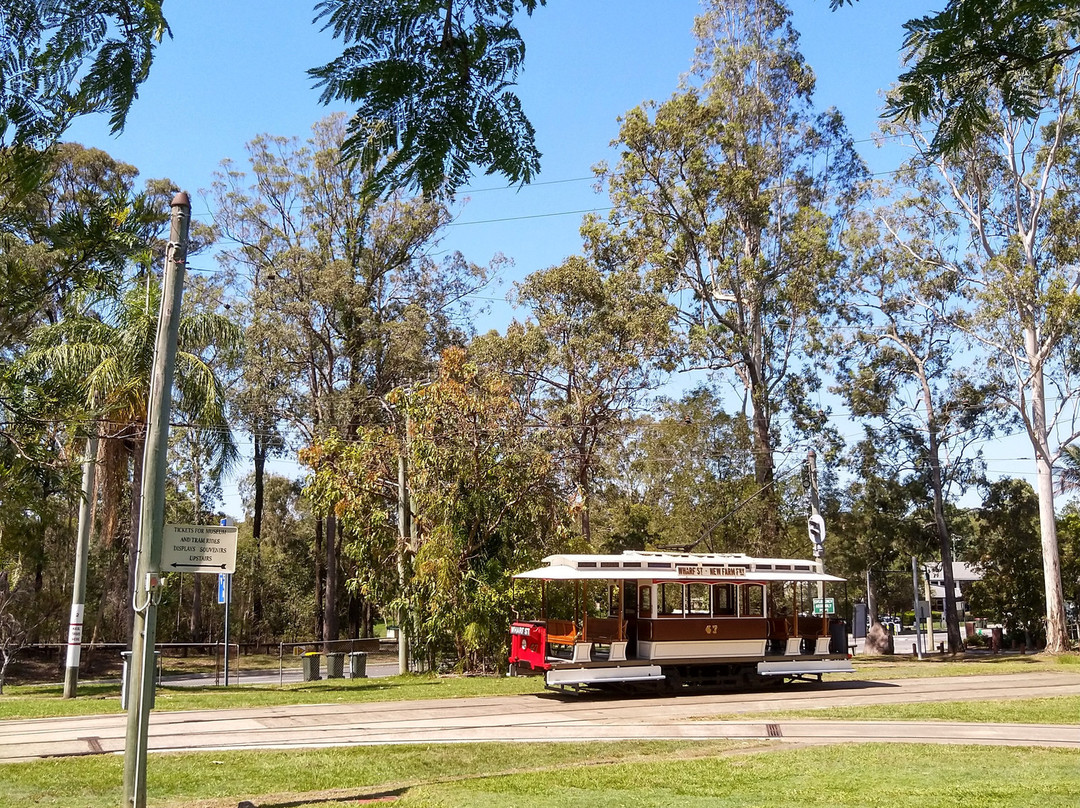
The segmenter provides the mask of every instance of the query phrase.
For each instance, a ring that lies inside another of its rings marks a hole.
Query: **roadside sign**
[[[218,581],[217,604],[225,604],[228,597],[228,573],[218,573]]]
[[[835,614],[835,598],[824,598],[824,614],[832,615]],[[823,615],[822,603],[823,599],[819,598],[813,598],[813,613],[816,615]]]
[[[235,571],[237,528],[233,526],[201,525],[165,525],[161,557],[161,571],[166,572],[230,573]]]

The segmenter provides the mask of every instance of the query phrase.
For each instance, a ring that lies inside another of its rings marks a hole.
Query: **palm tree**
[[[1080,447],[1072,445],[1062,447],[1061,459],[1063,466],[1055,470],[1058,476],[1058,493],[1065,493],[1075,491],[1080,488]]]
[[[103,531],[107,542],[116,540],[123,486],[130,485],[130,521],[127,593],[132,591],[141,505],[142,471],[150,384],[161,294],[159,278],[150,271],[138,275],[130,289],[118,297],[101,300],[99,306],[86,305],[55,323],[41,327],[34,332],[22,364],[50,384],[77,389],[83,404],[103,438],[100,458],[103,502]],[[179,326],[173,397],[174,418],[203,428],[215,440],[214,454],[227,463],[238,455],[226,417],[226,393],[216,367],[233,359],[241,343],[241,330],[224,316],[211,312],[183,314]],[[129,640],[133,614],[129,597],[125,596]]]

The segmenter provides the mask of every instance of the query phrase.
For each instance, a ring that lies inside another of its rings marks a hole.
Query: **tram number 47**
[[[705,635],[718,635],[718,624],[710,624],[705,627]]]

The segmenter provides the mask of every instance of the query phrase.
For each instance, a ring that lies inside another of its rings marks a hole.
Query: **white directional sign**
[[[165,525],[161,559],[161,572],[233,573],[235,569],[237,538],[237,528],[233,526],[201,525]]]

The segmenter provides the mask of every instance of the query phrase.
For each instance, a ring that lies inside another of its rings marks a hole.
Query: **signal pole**
[[[160,598],[160,563],[164,523],[168,436],[178,329],[184,280],[190,220],[190,199],[185,191],[174,196],[171,205],[171,221],[151,381],[142,488],[142,505],[135,581],[132,596],[135,608],[135,619],[127,687],[129,693],[123,776],[125,807],[146,808],[146,774],[149,712],[153,701],[157,602]]]

